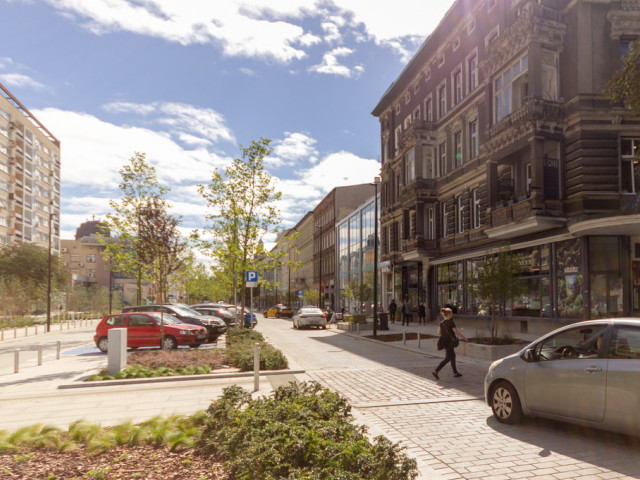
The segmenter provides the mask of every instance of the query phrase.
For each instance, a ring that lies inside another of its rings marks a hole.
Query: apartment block
[[[408,297],[413,305],[426,300],[431,313],[448,304],[462,317],[471,321],[484,311],[481,300],[473,297],[466,287],[469,274],[497,249],[508,247],[525,270],[519,281],[526,285],[526,293],[506,303],[503,312],[515,330],[534,332],[577,319],[640,314],[640,171],[638,164],[640,121],[619,105],[613,105],[602,90],[621,62],[621,57],[640,33],[640,1],[632,0],[457,0],[371,112],[379,119],[382,172],[381,219],[381,263],[393,272],[393,298]]]
[[[34,243],[48,249],[50,240],[52,251],[59,252],[60,244],[59,232],[60,216],[60,142],[4,85],[0,85],[0,245],[8,245],[25,242]]]

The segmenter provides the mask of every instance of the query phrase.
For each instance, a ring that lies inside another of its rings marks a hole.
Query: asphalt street
[[[433,340],[384,343],[367,339],[362,335],[340,332],[333,328],[326,330],[293,330],[290,320],[260,318],[258,328],[270,342],[286,354],[292,371],[273,376],[261,373],[258,395],[269,395],[278,385],[292,381],[316,381],[343,394],[352,403],[355,420],[369,427],[370,435],[382,434],[394,442],[401,442],[409,454],[418,460],[422,479],[625,479],[640,478],[640,440],[544,420],[527,420],[520,425],[508,426],[495,421],[483,399],[482,384],[488,363],[459,357],[458,361],[463,377],[453,378],[449,366],[442,370],[439,382],[429,374],[441,358]],[[106,365],[106,357],[92,345],[93,325],[68,332],[60,359],[48,359],[39,366],[32,362],[15,375],[12,369],[0,369],[0,429],[12,430],[35,422],[65,426],[79,418],[109,426],[126,420],[141,421],[156,415],[188,414],[207,407],[228,385],[237,384],[253,391],[253,377],[209,377],[196,380],[90,387],[82,382],[85,377]],[[53,332],[41,337],[0,341],[0,357],[18,348],[33,352],[33,345],[57,342]],[[404,330],[434,334],[435,326],[411,325]],[[403,327],[395,324],[390,326],[397,334]]]

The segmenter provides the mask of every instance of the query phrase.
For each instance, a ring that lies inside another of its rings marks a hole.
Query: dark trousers
[[[403,311],[402,316],[402,325],[408,325],[411,317],[411,313],[404,313]]]
[[[445,351],[446,355],[442,362],[440,363],[436,369],[436,372],[439,372],[447,363],[451,362],[451,366],[455,375],[457,372],[458,374],[456,366],[456,356],[454,347],[448,348],[450,347],[445,347]]]

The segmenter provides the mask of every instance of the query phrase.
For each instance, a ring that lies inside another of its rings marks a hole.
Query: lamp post
[[[48,250],[48,263],[47,286],[47,319],[46,317],[47,332],[50,332],[51,322],[51,294],[52,272],[52,226],[54,214],[52,205],[50,205],[49,212],[49,227]]]
[[[320,225],[316,225],[316,230],[320,230],[319,241],[319,278],[318,301],[318,308],[323,308],[322,301],[323,296],[322,291],[322,228]]]
[[[378,311],[378,281],[377,283],[378,275],[378,185],[380,182],[380,177],[376,176],[373,183],[375,191],[374,200],[374,259],[373,292],[374,301],[373,322],[373,336],[377,337]]]

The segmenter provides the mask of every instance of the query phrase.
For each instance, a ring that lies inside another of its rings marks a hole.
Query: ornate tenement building
[[[51,247],[54,252],[59,252],[60,182],[60,143],[32,113],[18,101],[4,85],[0,84],[0,245],[7,245],[24,242],[33,243],[48,249],[51,234]]]
[[[413,304],[425,299],[433,317],[440,307],[449,304],[468,322],[487,311],[466,289],[466,278],[488,253],[508,245],[525,270],[521,279],[528,291],[506,305],[510,330],[535,333],[561,321],[608,316],[640,315],[640,179],[637,154],[640,143],[640,121],[619,106],[613,106],[602,92],[606,83],[621,63],[621,57],[640,33],[640,0],[457,0],[371,112],[380,120],[382,173],[381,240],[383,268],[393,272],[393,281],[385,296],[399,298],[408,296]]]

